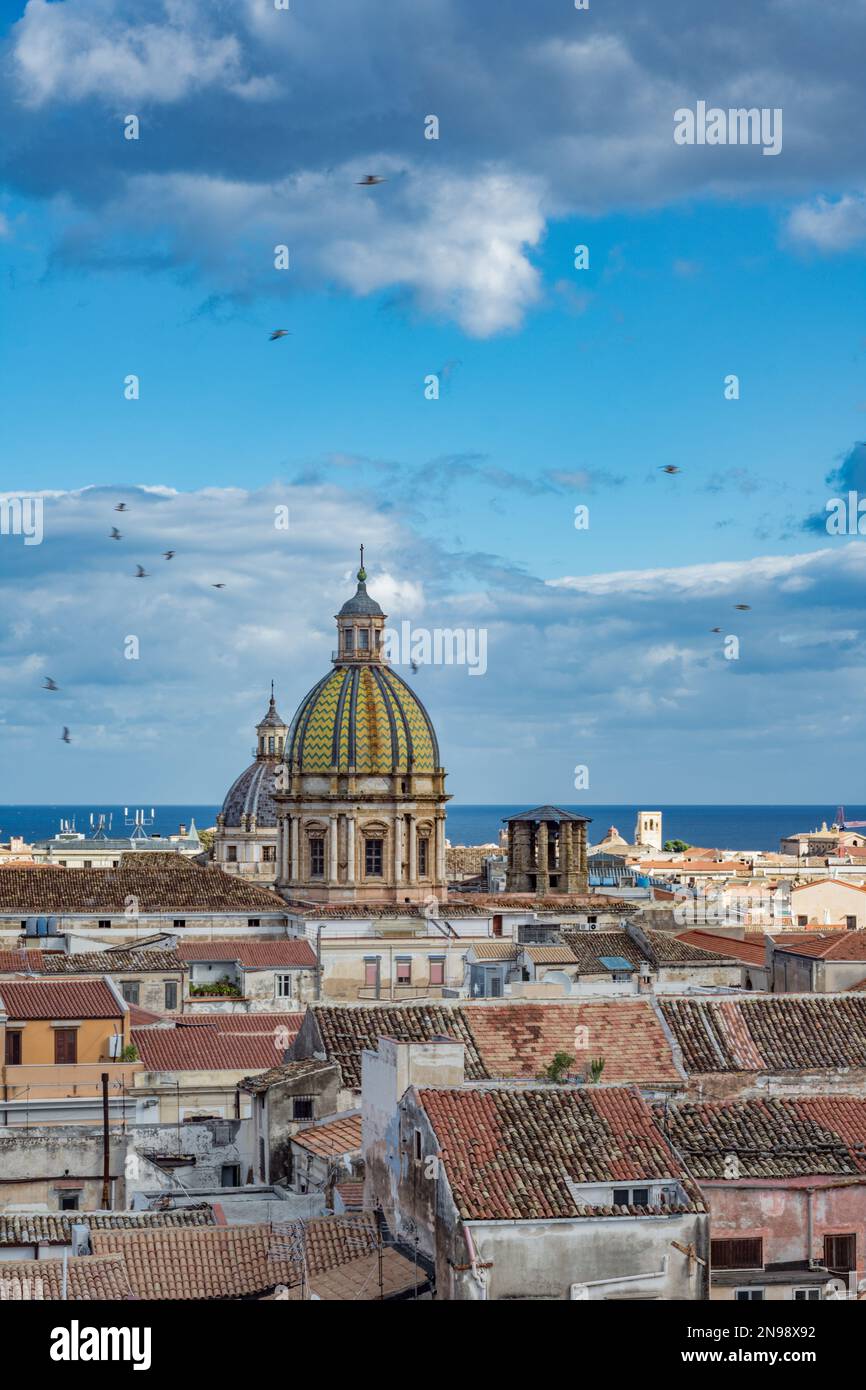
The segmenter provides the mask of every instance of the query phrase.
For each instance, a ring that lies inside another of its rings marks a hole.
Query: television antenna
[[[136,809],[130,818],[128,807],[124,807],[125,826],[131,829],[131,839],[146,839],[145,829],[153,825],[155,820],[155,811],[152,807],[148,818],[144,809]]]

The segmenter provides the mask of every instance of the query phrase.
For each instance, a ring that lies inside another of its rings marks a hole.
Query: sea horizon
[[[638,810],[653,810],[662,813],[662,840],[681,839],[692,845],[723,850],[778,850],[782,837],[835,822],[838,807],[828,803],[632,803],[565,804],[562,808],[591,820],[589,843],[600,842],[613,825],[628,842],[632,839]],[[90,817],[106,816],[106,833],[121,839],[132,834],[134,811],[144,808],[146,817],[145,836],[176,834],[181,823],[188,827],[193,820],[199,830],[212,827],[221,808],[219,803],[152,803],[132,802],[116,804],[98,803],[19,803],[0,806],[0,839],[21,835],[28,842],[47,839],[58,832],[61,820],[74,822],[74,829],[89,839],[93,833]],[[447,810],[446,835],[452,845],[494,844],[506,818],[539,803],[465,803],[451,803]],[[866,819],[866,805],[846,807],[846,822]]]

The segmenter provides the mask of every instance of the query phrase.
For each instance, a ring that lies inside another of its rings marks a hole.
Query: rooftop
[[[21,916],[37,914],[124,915],[130,896],[137,899],[140,913],[226,912],[285,913],[285,903],[275,892],[249,883],[214,866],[204,866],[178,854],[143,857],[133,854],[122,856],[119,868],[59,870],[53,868],[43,870],[8,868],[0,875],[0,914]]]
[[[435,1004],[310,1006],[328,1056],[340,1064],[343,1084],[350,1089],[361,1089],[361,1052],[377,1049],[379,1037],[387,1036],[401,1042],[426,1042],[442,1036],[464,1043],[466,1080],[477,1081],[506,1078],[535,1079],[561,1050],[575,1057],[574,1070],[577,1075],[594,1057],[605,1057],[604,1079],[615,1083],[677,1086],[683,1083],[663,1027],[648,998],[542,1002],[516,1001],[501,1004],[481,1003],[452,1006]]]
[[[361,1115],[359,1114],[342,1115],[332,1120],[302,1129],[292,1136],[292,1142],[318,1156],[327,1157],[335,1157],[361,1150],[362,1145],[361,1128]]]
[[[17,1021],[56,1019],[115,1019],[124,1017],[124,1008],[104,980],[75,980],[51,981],[38,980],[34,981],[0,981],[0,1011],[5,1011],[9,1019]]]
[[[721,1180],[730,1177],[730,1156],[735,1154],[740,1179],[866,1174],[866,1100],[840,1096],[817,1096],[805,1098],[749,1100],[723,1104],[680,1104],[656,1108],[657,1119],[697,1179]]]
[[[211,1226],[215,1224],[213,1209],[207,1203],[197,1207],[164,1211],[114,1212],[34,1213],[0,1214],[0,1247],[43,1244],[70,1244],[72,1236],[71,1229],[73,1224],[85,1224],[92,1230],[105,1229],[138,1229],[156,1226]]]
[[[705,1210],[701,1195],[654,1122],[651,1111],[636,1092],[624,1089],[576,1089],[552,1087],[525,1091],[468,1088],[448,1090],[421,1089],[418,1095],[432,1125],[455,1203],[463,1220],[529,1220],[595,1217]],[[655,1207],[593,1206],[572,1191],[572,1184],[620,1184],[655,1179],[677,1180],[685,1190],[686,1203]]]
[[[144,1066],[150,1071],[223,1070],[258,1073],[279,1065],[300,1024],[301,1015],[279,1014],[262,1012],[253,1014],[213,1014],[179,1020],[173,1028],[132,1027],[131,1036]]]
[[[809,935],[798,934],[796,941],[779,936],[774,944],[776,950],[816,959],[852,962],[866,962],[866,930],[836,931],[829,933],[817,930]]]
[[[183,962],[237,962],[246,969],[295,968],[316,968],[316,956],[311,944],[305,939],[281,939],[231,938],[221,941],[198,942],[194,941],[181,941],[178,946],[178,955]]]
[[[690,1072],[782,1071],[847,1067],[866,1067],[866,996],[848,993],[837,995],[760,995],[736,998],[662,999],[658,1005],[682,1052],[685,1068]]]

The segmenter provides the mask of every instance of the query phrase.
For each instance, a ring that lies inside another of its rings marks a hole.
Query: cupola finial
[[[366,579],[367,575],[364,566],[364,545],[361,543],[360,550],[360,568],[357,575],[358,582],[363,583]]]

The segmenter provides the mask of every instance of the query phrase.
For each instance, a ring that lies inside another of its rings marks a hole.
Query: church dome
[[[304,698],[295,715],[286,744],[286,760],[302,773],[327,773],[334,769],[346,773],[352,767],[357,775],[432,772],[439,767],[439,749],[432,722],[419,698],[401,678],[378,660],[366,664],[341,664],[323,678]]]
[[[244,827],[244,818],[255,815],[258,828],[275,828],[277,824],[277,811],[273,796],[275,789],[275,779],[281,764],[273,761],[256,761],[236,779],[226,796],[222,808],[225,827],[239,829]]]

